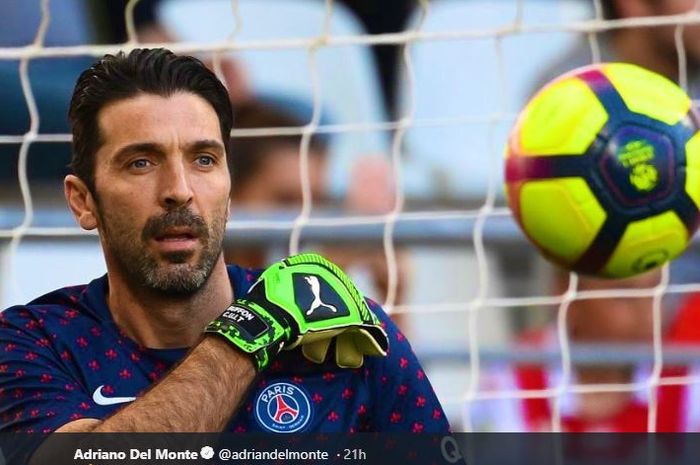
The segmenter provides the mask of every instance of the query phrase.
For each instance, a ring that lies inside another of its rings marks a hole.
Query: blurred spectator
[[[561,400],[561,425],[564,432],[644,432],[648,430],[649,394],[646,384],[652,373],[653,323],[653,297],[619,297],[576,299],[570,304],[567,317],[567,333],[571,344],[635,344],[648,347],[649,362],[644,364],[616,363],[613,356],[604,365],[573,364],[569,385],[637,386],[630,390],[609,390],[580,394],[566,392]],[[478,428],[502,431],[549,431],[552,427],[553,398],[532,398],[506,400],[493,406],[490,402],[476,402],[472,411],[472,418]],[[700,425],[700,399],[696,385],[688,384],[657,387],[657,431],[696,431]],[[484,390],[555,391],[562,380],[561,362],[548,364],[530,364],[496,370],[486,369],[482,380]],[[695,297],[688,300],[677,313],[667,307],[663,313],[663,344],[700,343],[700,301]],[[613,280],[579,276],[578,291],[612,291],[616,289],[650,289],[659,284],[660,271],[656,270],[633,278]],[[553,323],[544,328],[521,335],[514,349],[537,349],[557,351],[558,343],[556,328]],[[662,378],[687,376],[694,368],[666,364],[661,374]],[[559,270],[555,272],[554,285],[557,294],[565,292],[568,286],[568,273]]]
[[[358,17],[368,34],[397,33],[403,31],[410,16],[418,4],[417,0],[384,0],[380,2],[373,0],[339,0]],[[377,67],[383,92],[385,106],[390,114],[396,111],[396,103],[397,73],[399,69],[400,47],[394,44],[373,46],[372,50]],[[148,43],[169,42],[173,39],[157,20],[158,6],[165,0],[139,0],[134,10],[134,21],[139,42]],[[126,26],[124,19],[124,10],[129,0],[112,0],[99,4],[95,7],[110,20],[102,21],[108,42],[120,43],[128,41]]]
[[[162,0],[140,0],[132,11],[137,43],[156,44],[177,42],[176,38],[159,22],[157,13],[158,7]],[[129,40],[126,27],[125,10],[129,0],[113,0],[94,5],[98,25],[102,25],[103,40],[110,43],[122,43]],[[226,86],[232,101],[236,104],[248,101],[252,96],[247,77],[244,70],[238,62],[229,57],[222,57],[219,70],[210,57],[200,57],[215,71]]]
[[[361,20],[368,34],[376,34],[397,33],[403,31],[410,16],[418,5],[418,0],[383,0],[379,2],[375,0],[339,0],[346,6]],[[384,101],[389,115],[395,115],[398,110],[397,105],[397,75],[401,70],[400,56],[401,47],[393,44],[379,45],[373,47],[373,53],[378,69],[384,95]]]
[[[340,0],[361,22],[368,34],[398,33],[404,30],[408,19],[418,4],[417,0],[385,0],[378,2],[371,0]],[[377,67],[382,88],[385,106],[390,114],[395,114],[396,106],[397,73],[399,69],[400,47],[394,44],[373,46],[372,50]],[[134,20],[138,41],[144,43],[159,43],[176,41],[158,21],[157,14],[158,6],[165,0],[140,0],[134,9]],[[98,4],[94,8],[104,17],[100,22],[105,40],[114,43],[125,43],[128,39],[124,13],[128,0],[113,0]],[[233,101],[239,103],[251,96],[249,92],[243,94],[244,98],[239,98],[239,90],[245,82],[244,70],[232,60],[226,59],[222,64],[222,70]],[[250,91],[245,85],[242,90]]]
[[[302,204],[302,184],[300,174],[300,151],[302,136],[298,134],[269,136],[237,137],[231,141],[230,169],[233,181],[232,185],[233,215],[242,210],[254,212],[267,211],[274,213],[289,211],[296,215]],[[393,205],[393,187],[387,161],[378,157],[368,157],[361,160],[355,168],[354,185],[350,188],[346,209],[354,213],[371,214],[385,214]],[[388,291],[388,271],[384,251],[380,244],[374,245],[353,244],[352,246],[340,245],[326,246],[320,251],[340,266],[352,272],[356,267],[367,271],[377,294],[374,298],[383,299]],[[299,112],[304,112],[303,105],[294,109],[291,102],[285,101],[286,110],[264,103],[252,103],[238,107],[235,112],[235,129],[241,129],[301,127],[306,119]],[[310,188],[314,210],[329,206],[326,166],[327,162],[327,136],[315,134],[310,141],[308,157],[308,168]],[[273,259],[270,250],[227,243],[224,252],[227,261],[250,267],[263,267]],[[399,273],[407,274],[406,259],[403,253],[399,251]],[[401,302],[406,275],[400,276],[397,303]],[[285,250],[279,254],[287,255]]]
[[[231,142],[230,170],[233,178],[232,197],[234,204],[257,210],[298,210],[302,202],[302,197],[299,162],[302,134],[234,137]],[[266,102],[253,102],[235,108],[235,129],[296,128],[300,131],[305,122],[294,115],[299,111],[303,112],[310,109],[303,107],[297,110],[292,108],[293,103],[283,102],[285,109]],[[309,149],[309,172],[313,204],[322,204],[327,201],[326,195],[325,176],[327,149],[327,136],[316,134],[311,139]]]
[[[598,34],[598,43],[600,47],[600,60],[604,62],[619,61],[637,64],[664,75],[677,82],[679,81],[679,58],[675,40],[676,25],[665,25],[663,26],[631,27],[623,27]],[[695,0],[608,0],[601,2],[604,18],[608,20],[654,16],[679,15],[700,9]],[[700,97],[700,81],[697,76],[700,65],[700,25],[683,26],[683,38],[682,42],[686,55],[688,74],[688,90],[692,98]],[[539,81],[540,85],[569,70],[592,63],[591,45],[584,38],[571,50],[544,73]]]
[[[123,43],[129,39],[125,19],[125,9],[130,0],[111,0],[107,2],[101,2],[93,6],[103,33],[103,40],[110,43]],[[158,22],[156,13],[157,7],[161,0],[139,0],[133,11],[133,19],[138,41],[147,43],[170,42],[171,38]]]

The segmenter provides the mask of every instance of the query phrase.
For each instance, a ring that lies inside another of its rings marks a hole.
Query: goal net
[[[700,426],[700,347],[692,329],[700,280],[697,244],[651,279],[633,283],[600,283],[552,269],[526,240],[515,224],[503,196],[503,146],[519,109],[538,86],[565,70],[612,58],[611,31],[639,28],[670,29],[678,82],[695,98],[693,58],[683,36],[700,22],[696,9],[663,15],[611,19],[604,16],[604,2],[597,0],[438,0],[417,2],[403,29],[369,33],[358,16],[341,2],[300,0],[161,0],[145,30],[140,28],[138,0],[129,0],[118,19],[81,0],[11,0],[0,5],[0,177],[0,302],[3,308],[27,301],[54,288],[88,281],[105,272],[97,235],[78,229],[64,203],[61,180],[71,153],[66,113],[72,87],[80,70],[101,54],[145,45],[166,47],[203,58],[224,79],[232,94],[260,100],[292,113],[298,125],[234,127],[233,141],[298,136],[297,164],[287,174],[299,182],[293,201],[266,204],[264,209],[241,199],[228,223],[226,241],[238,248],[263,250],[264,261],[301,250],[320,249],[347,266],[356,280],[398,320],[425,367],[455,431],[697,430]],[[329,151],[318,196],[313,155],[316,140],[323,140]],[[104,40],[110,21],[124,23],[126,43],[109,43]],[[593,337],[577,337],[580,333],[598,325]]]

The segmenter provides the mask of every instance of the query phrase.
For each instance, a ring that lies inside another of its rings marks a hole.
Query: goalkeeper
[[[69,112],[73,134],[73,172],[64,181],[66,200],[81,228],[98,231],[108,273],[86,285],[56,290],[25,305],[9,308],[0,315],[0,431],[56,432],[209,431],[327,432],[378,431],[446,432],[449,427],[432,389],[407,342],[377,305],[364,299],[342,270],[315,254],[293,256],[260,272],[224,264],[221,249],[229,209],[230,179],[226,159],[233,114],[225,88],[198,60],[161,49],[137,49],[128,54],[106,55],[79,77]]]

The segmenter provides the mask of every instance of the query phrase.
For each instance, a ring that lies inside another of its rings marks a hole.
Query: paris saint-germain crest
[[[302,431],[310,422],[312,415],[311,405],[308,394],[301,387],[285,382],[278,382],[263,388],[258,394],[255,401],[255,417],[258,423],[266,430],[278,433],[292,433]]]

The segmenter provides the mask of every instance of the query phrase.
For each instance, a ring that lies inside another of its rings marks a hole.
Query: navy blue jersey
[[[141,346],[124,334],[115,323],[106,303],[108,281],[105,275],[87,285],[64,288],[45,295],[24,306],[14,306],[0,314],[0,431],[51,432],[68,422],[82,418],[103,419],[136,398],[162,377],[187,353],[187,349],[150,349]],[[405,338],[376,303],[370,303],[389,335],[390,349],[387,357],[366,357],[363,367],[356,369],[341,369],[336,366],[331,351],[326,362],[320,365],[307,361],[299,350],[284,352],[258,377],[225,430],[235,432],[343,432],[368,431],[448,432],[448,423],[429,382]],[[228,271],[235,295],[244,295],[259,273],[230,265]]]

